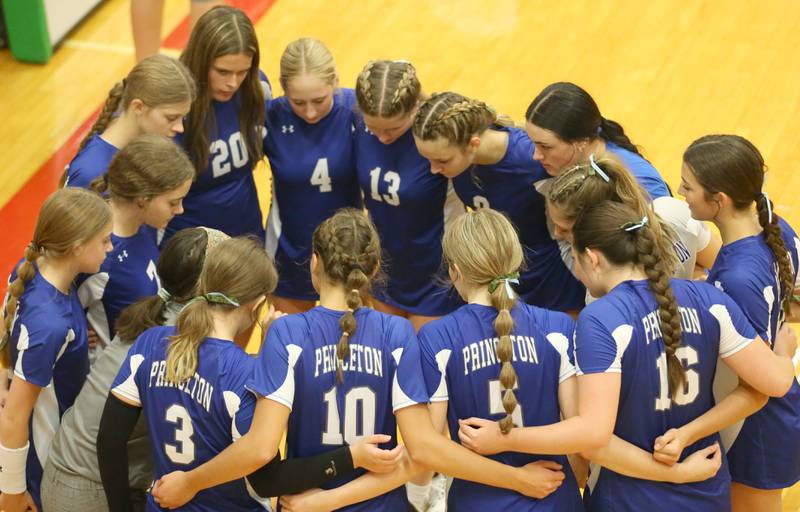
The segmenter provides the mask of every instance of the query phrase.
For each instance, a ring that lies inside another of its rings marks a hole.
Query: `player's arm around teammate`
[[[86,320],[72,284],[79,272],[96,272],[111,248],[111,212],[101,197],[94,193],[79,189],[61,189],[50,195],[40,210],[32,240],[26,249],[24,258],[12,274],[4,311],[4,326],[0,356],[3,368],[13,368],[14,373],[5,406],[0,412],[0,509],[12,512],[41,507],[39,492],[42,470],[39,460],[46,458],[51,437],[28,438],[31,422],[37,422],[36,430],[56,431],[60,418],[59,412],[71,406],[89,370]],[[48,399],[40,402],[39,398],[44,393]]]
[[[482,451],[489,445],[492,451],[518,449],[538,453],[554,442],[563,450],[584,452],[588,455],[607,444],[613,431],[626,440],[649,443],[657,434],[662,421],[648,422],[647,418],[664,418],[677,426],[702,414],[713,406],[711,391],[717,358],[721,357],[737,374],[760,392],[773,396],[783,395],[794,380],[791,358],[774,354],[759,339],[736,305],[722,293],[705,283],[669,279],[661,263],[661,257],[647,218],[618,203],[607,201],[585,209],[573,228],[573,239],[579,275],[593,294],[604,296],[581,312],[576,335],[576,357],[580,373],[578,415],[551,426],[516,429],[508,436],[498,435],[496,427],[471,420],[463,421],[459,434],[463,442]],[[657,386],[634,383],[624,369],[645,364],[643,371],[659,372],[661,384]],[[605,481],[605,489],[613,489],[612,483],[645,487],[649,484],[616,477]],[[727,489],[717,487],[715,506],[725,501]],[[679,358],[690,361],[688,370],[683,368]],[[704,445],[713,446],[714,438],[709,438]],[[670,394],[664,394],[665,389],[678,390]],[[632,413],[642,416],[634,421]],[[720,475],[710,485],[727,475]],[[651,359],[658,362],[650,368]],[[695,452],[703,448],[695,444]]]
[[[147,58],[138,64],[119,82],[110,90],[102,111],[89,132],[80,144],[78,152],[65,171],[61,185],[89,188],[93,180],[105,173],[113,156],[138,136],[148,133],[171,137],[183,132],[183,119],[188,113],[197,93],[194,79],[186,66],[176,59],[163,55],[157,55]]]

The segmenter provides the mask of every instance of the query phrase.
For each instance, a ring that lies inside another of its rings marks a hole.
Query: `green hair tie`
[[[494,293],[497,289],[500,284],[503,282],[510,300],[513,299],[513,294],[509,283],[519,284],[519,272],[515,272],[500,276],[493,279],[489,284],[488,289],[489,293]]]

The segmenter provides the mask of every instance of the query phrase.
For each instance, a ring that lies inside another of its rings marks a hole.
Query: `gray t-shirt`
[[[61,424],[50,449],[49,458],[56,468],[68,474],[80,476],[99,483],[101,479],[98,466],[96,441],[103,409],[112,384],[127,356],[131,343],[121,341],[117,335],[100,354],[94,365],[73,406],[64,413]],[[153,470],[150,442],[144,415],[141,415],[128,442],[129,486],[135,489],[148,489],[152,482]],[[165,314],[166,320],[165,325],[173,325],[183,305],[169,302]]]

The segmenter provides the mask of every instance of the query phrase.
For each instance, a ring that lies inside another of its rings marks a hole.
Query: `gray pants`
[[[48,460],[45,466],[41,486],[41,496],[43,512],[109,512],[108,504],[102,484],[86,478],[64,472],[57,468]],[[135,511],[145,511],[145,496],[143,491],[131,491],[131,501]]]

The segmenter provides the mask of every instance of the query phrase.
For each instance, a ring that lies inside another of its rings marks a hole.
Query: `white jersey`
[[[673,197],[664,196],[656,199],[651,203],[655,213],[675,231],[677,238],[674,245],[679,261],[679,265],[674,276],[683,279],[693,279],[697,253],[705,249],[710,242],[711,232],[708,226],[703,222],[692,218],[688,205],[683,201]]]

